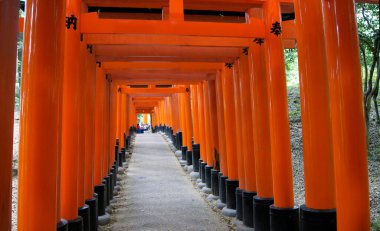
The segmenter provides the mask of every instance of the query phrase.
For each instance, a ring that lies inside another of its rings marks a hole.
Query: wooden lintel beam
[[[132,45],[162,45],[185,46],[192,46],[215,47],[247,47],[252,40],[249,38],[221,37],[192,36],[165,35],[140,35],[118,34],[86,34],[85,36],[88,44],[97,45],[121,45],[125,44]]]
[[[104,70],[109,70],[116,69],[120,70],[127,69],[141,69],[145,70],[160,69],[187,70],[217,70],[223,68],[224,63],[208,62],[210,63],[204,62],[103,62],[102,66]]]
[[[182,87],[170,88],[130,88],[122,87],[121,90],[122,93],[129,94],[169,94],[184,93],[186,92],[186,88]]]
[[[264,37],[265,31],[265,26],[263,20],[257,19],[251,24],[223,23],[201,22],[175,21],[143,20],[104,19],[99,18],[97,13],[84,13],[81,17],[81,32],[84,34],[141,34],[147,35],[151,34],[172,35],[195,36],[207,36],[234,37],[247,38]]]

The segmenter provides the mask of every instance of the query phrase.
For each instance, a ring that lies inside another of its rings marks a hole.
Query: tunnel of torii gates
[[[1,0],[0,5],[0,106],[1,110],[0,131],[1,162],[0,169],[0,231],[11,230],[11,192],[14,95],[17,33],[24,32],[23,70],[21,96],[18,213],[18,230],[96,230],[98,217],[106,216],[105,207],[109,204],[116,178],[116,169],[134,136],[138,113],[152,114],[153,131],[167,134],[199,173],[202,180],[209,188],[216,183],[221,202],[248,226],[260,230],[298,230],[298,223],[302,230],[322,230],[361,231],[370,229],[368,176],[367,172],[365,126],[362,101],[361,79],[357,29],[353,0],[191,0],[124,1],[120,0],[27,0],[25,19],[19,17],[19,2],[15,0]],[[294,204],[289,124],[283,48],[298,48],[300,81],[306,204],[299,207]],[[224,17],[215,16],[215,12],[226,12]],[[363,2],[378,4],[376,0],[368,0]]]

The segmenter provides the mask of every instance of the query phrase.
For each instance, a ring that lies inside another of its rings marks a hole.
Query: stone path
[[[114,205],[113,220],[115,221],[110,228],[110,230],[120,230],[159,231],[163,230],[168,231],[221,231],[228,230],[228,226],[220,220],[215,212],[213,212],[197,191],[193,187],[191,182],[180,166],[177,160],[160,134],[139,134],[136,138],[134,152],[130,161],[122,191],[117,203]]]

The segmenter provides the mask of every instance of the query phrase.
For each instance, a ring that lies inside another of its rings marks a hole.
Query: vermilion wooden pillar
[[[201,83],[197,85],[198,91],[198,109],[199,129],[199,137],[200,151],[201,149],[200,155],[200,159],[204,162],[206,162],[206,152],[205,133],[205,122],[204,113],[203,88],[203,83],[202,85]]]
[[[179,94],[179,105],[180,123],[180,129],[182,132],[183,147],[187,146],[187,134],[186,129],[185,112],[184,97],[183,93],[181,94]]]
[[[43,1],[31,0],[26,3],[26,15],[24,41],[23,73],[21,98],[22,102],[20,120],[20,144],[18,206],[18,230],[45,231],[55,230],[60,218],[59,207],[60,173],[59,169],[61,154],[61,119],[63,76],[63,52],[64,26],[65,2],[56,0]]]
[[[241,217],[237,216],[239,219],[240,217],[247,226],[252,227],[253,225],[253,198],[256,194],[256,179],[254,143],[253,128],[252,106],[251,101],[251,85],[250,70],[248,67],[248,61],[249,48],[245,48],[248,50],[243,50],[239,60],[239,75],[240,91],[241,102],[242,124],[244,124],[241,128],[244,159],[245,185],[245,189],[241,193],[241,195],[237,194],[237,202],[241,201],[241,205],[242,209],[241,213]],[[240,215],[238,210],[236,215]],[[238,197],[241,196],[241,199]]]
[[[2,185],[0,192],[0,230],[9,231],[11,230],[11,223],[12,177],[13,135],[14,113],[15,86],[16,68],[17,41],[19,1],[9,0],[0,2],[0,35],[0,58],[0,105],[2,118],[0,121],[0,151],[2,154],[0,166],[0,185]]]
[[[335,168],[337,223],[338,230],[342,231],[365,230],[370,230],[369,195],[366,136],[361,75],[361,70],[357,29],[355,16],[354,1],[350,0],[327,0],[323,2],[324,8],[325,29],[328,55],[328,69],[330,92],[330,99],[332,126],[334,160]]]
[[[236,146],[234,147],[236,155],[236,157],[238,161],[238,166],[239,188],[241,189],[245,189],[245,177],[244,162],[244,158],[245,146],[243,146],[242,135],[242,118],[241,101],[242,101],[240,93],[239,70],[239,61],[237,60],[233,66],[233,78],[234,98],[233,96],[234,102],[234,106],[235,120],[231,122],[234,127],[235,130],[236,128],[235,138],[236,142]]]
[[[104,123],[104,80],[105,76],[101,68],[97,66],[96,71],[96,107],[95,112],[96,110],[95,117],[95,163],[94,180],[95,186],[102,184],[103,176],[103,160],[104,142],[103,135],[104,129],[103,131]]]
[[[110,128],[109,135],[110,133],[109,142],[109,153],[110,159],[109,166],[110,170],[114,164],[115,160],[115,151],[116,137],[117,117],[117,84],[112,81],[112,78],[110,81]]]
[[[297,0],[295,3],[298,49],[300,81],[300,91],[302,123],[304,167],[305,177],[305,193],[306,205],[301,207],[301,226],[303,230],[312,230],[316,228],[327,230],[336,230],[336,222],[331,222],[336,220],[335,204],[334,165],[333,159],[332,138],[330,104],[329,88],[327,66],[327,56],[323,20],[323,6],[322,1],[303,1]],[[311,12],[307,9],[313,9]]]
[[[209,107],[210,127],[210,133],[211,137],[212,145],[210,149],[211,152],[213,157],[213,167],[216,167],[216,165],[219,165],[217,170],[219,170],[220,166],[220,151],[219,146],[218,127],[217,112],[216,91],[215,80],[209,80],[207,85],[208,89],[209,101]],[[216,153],[215,152],[219,153],[218,154],[218,162],[217,164],[216,162],[215,157],[216,159]]]
[[[223,176],[228,176],[228,172],[227,161],[228,161],[226,151],[225,125],[224,124],[224,98],[223,94],[222,77],[222,72],[218,71],[215,82],[216,97],[217,113],[217,117],[218,139],[219,146],[220,164],[220,172],[221,172]]]
[[[207,166],[212,167],[214,166],[213,145],[213,142],[211,132],[211,113],[209,95],[209,91],[208,82],[204,80],[203,85],[203,101],[204,111],[205,125],[203,129],[205,129],[205,145],[206,149],[205,150]]]
[[[104,121],[103,140],[104,138],[103,156],[104,160],[103,165],[103,177],[107,177],[109,173],[110,159],[110,148],[109,150],[110,144],[110,137],[109,139],[110,133],[110,80],[108,75],[106,74],[105,80],[104,83],[104,94],[105,92],[104,99],[105,102],[104,107]]]
[[[80,52],[81,46],[79,30],[74,30],[73,25],[71,28],[66,30],[65,39],[63,95],[62,120],[62,149],[61,202],[61,212],[63,217],[69,221],[69,229],[74,229],[83,226],[82,218],[78,216],[78,204],[79,172],[79,161],[80,155],[82,155],[80,147],[82,145],[80,142],[81,117],[80,113],[81,101],[81,69]],[[68,0],[67,3],[66,15],[70,16],[72,15],[79,16],[81,12],[81,2],[78,0]]]
[[[244,162],[245,180],[246,186],[245,190],[249,192],[256,192],[255,155],[254,148],[253,129],[252,105],[251,102],[251,83],[250,74],[248,66],[248,53],[240,55],[239,70],[239,76],[240,90],[241,104],[242,122],[245,126],[242,126],[242,145],[245,146],[244,158]]]
[[[192,129],[193,122],[192,124],[191,109],[190,94],[190,87],[188,86],[186,86],[189,91],[189,92],[183,93],[184,95],[185,110],[186,126],[186,137],[187,141],[188,151],[191,151],[192,149],[193,127]]]
[[[179,127],[179,117],[178,100],[178,96],[177,94],[173,94],[172,97],[172,110],[173,126],[173,131],[175,135],[178,131]]]
[[[192,126],[194,134],[193,136],[194,138],[194,144],[199,144],[199,129],[198,106],[198,90],[196,85],[191,85],[190,89],[191,93],[191,107],[193,126]]]
[[[94,150],[95,142],[95,137],[94,133],[95,129],[95,99],[96,95],[95,91],[96,87],[96,73],[95,58],[94,54],[89,54],[88,52],[86,62],[86,69],[87,71],[85,77],[85,96],[86,100],[85,107],[85,118],[86,116],[85,125],[85,180],[85,199],[90,201],[93,197],[94,189],[94,156],[95,148]]]
[[[298,230],[298,209],[294,207],[293,181],[292,174],[290,139],[290,132],[288,114],[287,94],[283,47],[281,36],[281,18],[280,5],[278,0],[269,0],[264,5],[264,21],[266,25],[266,37],[264,45],[266,49],[266,62],[268,78],[268,92],[270,104],[270,129],[272,161],[273,186],[274,196],[274,204],[271,208],[271,230],[284,230],[284,226],[289,228],[285,230]]]
[[[269,227],[269,207],[273,202],[273,182],[272,177],[271,154],[270,134],[269,117],[269,109],[267,85],[267,79],[265,63],[265,52],[264,45],[257,43],[250,46],[248,61],[249,60],[251,94],[251,98],[253,122],[253,131],[255,159],[257,195],[254,199],[255,212],[254,215],[254,223],[255,228],[265,223],[266,227]]]
[[[236,117],[235,119],[234,98],[234,87],[233,70],[229,68],[224,68],[222,74],[222,83],[224,102],[224,118],[226,141],[226,150],[228,162],[227,161],[228,173],[228,179],[224,182],[226,182],[226,207],[222,209],[225,215],[227,212],[231,212],[231,216],[236,215],[236,196],[236,188],[239,187],[238,160],[237,156],[238,154],[236,148],[236,135],[237,131],[235,123]]]
[[[78,176],[77,174],[78,182],[78,201],[77,208],[79,208],[78,215],[82,217],[83,221],[84,230],[89,229],[89,207],[85,203],[86,200],[85,195],[85,160],[86,156],[85,149],[86,122],[85,109],[85,105],[87,102],[85,97],[86,91],[85,92],[86,84],[86,57],[89,52],[87,49],[87,44],[83,42],[84,40],[80,43],[80,47],[78,60],[80,68],[79,69],[79,74],[80,78],[79,85],[79,111],[79,139],[78,154],[79,152],[78,161]]]

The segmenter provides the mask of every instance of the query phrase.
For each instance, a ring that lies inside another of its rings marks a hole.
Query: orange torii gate
[[[11,172],[15,70],[17,31],[24,32],[24,55],[21,99],[18,224],[18,230],[96,230],[97,225],[109,222],[110,218],[106,210],[112,198],[120,152],[126,151],[135,125],[137,113],[151,113],[153,125],[181,140],[182,159],[192,165],[203,191],[219,197],[218,205],[226,216],[235,216],[247,226],[260,230],[298,230],[300,224],[302,230],[370,230],[366,147],[357,32],[353,1],[343,0],[282,0],[229,1],[197,0],[141,1],[97,0],[28,0],[26,4],[26,18],[18,20],[18,1],[6,0],[0,2],[0,33],[6,36],[0,36],[0,106],[5,117],[0,122],[0,146],[3,156],[0,166],[0,211],[0,230],[11,230]],[[299,207],[294,205],[289,126],[283,49],[298,46],[304,150],[306,204]],[[163,9],[160,20],[146,20],[147,14],[138,19],[123,17],[115,18],[113,14],[88,12],[88,7],[151,8]],[[185,13],[185,9],[244,12],[244,22],[226,17],[220,22],[212,21],[212,17],[197,17],[197,21],[191,21]],[[297,20],[282,21],[282,16],[293,12]],[[366,2],[378,4],[376,0],[362,0]],[[148,86],[134,88],[134,84]]]

